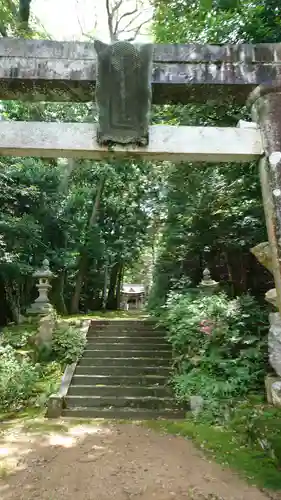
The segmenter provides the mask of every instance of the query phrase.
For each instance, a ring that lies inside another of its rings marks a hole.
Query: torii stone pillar
[[[258,124],[260,128],[264,147],[265,155],[260,162],[260,173],[264,206],[268,236],[271,249],[272,261],[272,269],[274,277],[277,295],[277,306],[281,314],[281,81],[266,85],[262,85],[256,88],[250,96],[249,103],[252,107],[252,114],[253,118]]]

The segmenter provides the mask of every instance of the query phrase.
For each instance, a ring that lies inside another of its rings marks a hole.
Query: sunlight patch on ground
[[[16,471],[23,470],[26,466],[25,461],[25,457],[40,447],[42,448],[55,447],[70,448],[75,446],[89,435],[102,434],[107,435],[111,433],[110,428],[103,426],[101,422],[97,422],[81,424],[81,423],[69,420],[65,420],[49,421],[43,418],[28,420],[14,420],[8,423],[1,429],[0,440],[0,478],[4,478],[11,473]],[[101,447],[92,447],[89,452],[91,459],[96,458],[106,451]]]

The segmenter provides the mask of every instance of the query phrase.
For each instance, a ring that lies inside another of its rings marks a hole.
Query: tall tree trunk
[[[123,278],[124,271],[124,267],[123,263],[120,263],[118,275],[117,281],[116,298],[116,303],[117,309],[120,309],[121,297],[121,289]]]
[[[67,270],[65,266],[60,266],[57,278],[53,280],[52,286],[52,290],[51,294],[54,305],[57,311],[61,314],[66,315],[68,312],[65,302],[64,295],[64,290],[65,284],[67,277]],[[57,160],[56,164],[62,168],[62,175],[60,183],[58,189],[59,194],[62,198],[67,195],[69,185],[69,181],[72,173],[76,166],[76,161],[72,158],[67,160],[67,163],[62,165]],[[63,245],[65,253],[67,251],[68,241],[68,236],[67,231],[64,230],[63,234],[63,238],[64,242]]]
[[[19,295],[17,285],[16,286],[14,282],[11,282],[7,281],[5,285],[6,294],[7,298],[10,308],[12,317],[12,321],[16,323],[17,325],[19,322],[20,314]]]
[[[118,275],[120,263],[116,262],[111,269],[110,280],[109,288],[108,292],[106,308],[109,310],[115,310],[117,306],[116,297],[116,290],[118,279]]]
[[[29,30],[28,29],[28,25],[30,16],[30,8],[31,0],[20,0],[19,3],[19,26],[20,30],[25,31]]]
[[[33,277],[30,275],[29,275],[25,277],[23,289],[21,304],[21,305],[24,311],[25,310],[27,306],[31,304],[32,300],[32,298],[34,283]]]
[[[72,299],[71,304],[71,313],[76,315],[79,311],[79,303],[84,281],[88,266],[87,236],[86,234],[85,242],[79,256],[77,264],[78,270],[76,278],[75,289]],[[97,219],[99,207],[103,189],[105,184],[105,177],[103,176],[100,180],[97,189],[93,205],[91,216],[88,223],[87,234],[95,223]]]
[[[223,254],[225,260],[227,271],[228,276],[228,280],[229,282],[233,282],[233,278],[231,266],[229,261],[229,257],[227,252],[226,250]]]
[[[0,312],[0,327],[5,326],[11,319],[10,304],[9,304],[6,292],[6,288],[5,283],[6,285],[5,279],[0,274],[0,301],[1,305]]]
[[[65,304],[64,295],[64,288],[66,275],[66,271],[64,268],[63,270],[59,272],[58,276],[53,280],[52,285],[52,301],[55,308],[60,314],[65,315],[67,314],[67,308]]]
[[[247,291],[247,267],[245,266],[244,255],[242,251],[240,254],[240,282],[241,292],[244,293]]]
[[[103,291],[102,302],[102,309],[104,310],[106,309],[107,295],[108,280],[109,272],[108,273],[109,269],[108,264],[107,262],[105,266],[104,281]]]

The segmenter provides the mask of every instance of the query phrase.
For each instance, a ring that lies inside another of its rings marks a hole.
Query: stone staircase
[[[166,418],[184,418],[184,412],[175,402],[168,384],[172,354],[170,346],[165,339],[165,331],[157,327],[153,321],[129,320],[111,320],[106,321],[93,321],[89,329],[86,346],[82,357],[78,363],[65,399],[65,406],[62,415],[68,417],[91,418],[143,419]]]

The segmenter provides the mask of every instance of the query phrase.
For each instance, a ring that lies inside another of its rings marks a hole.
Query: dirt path
[[[38,427],[31,422],[30,426],[22,425],[5,430],[0,438],[0,472],[5,475],[5,467],[11,466],[15,468],[15,473],[0,480],[0,500],[155,500],[208,500],[268,500],[268,496],[256,489],[247,486],[232,473],[224,470],[217,464],[211,463],[188,441],[180,437],[162,435],[135,424],[106,425],[98,424],[69,426],[66,422],[47,428],[45,423]]]

